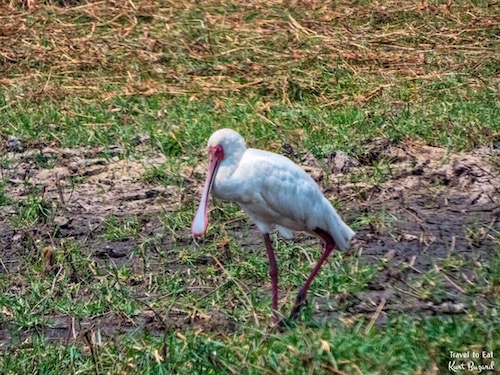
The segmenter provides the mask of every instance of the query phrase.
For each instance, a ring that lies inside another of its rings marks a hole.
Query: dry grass
[[[225,95],[245,90],[281,98],[285,103],[293,99],[293,93],[297,88],[313,95],[319,103],[326,106],[367,100],[404,81],[446,79],[447,75],[463,75],[469,87],[484,85],[485,75],[490,86],[499,84],[498,39],[500,13],[485,1],[476,5],[472,2],[385,1],[381,4],[361,1],[235,1],[230,3],[212,0],[201,3],[194,1],[142,1],[124,0],[88,2],[37,2],[31,10],[16,2],[4,2],[0,7],[0,86],[12,93],[7,102],[15,102],[24,98],[80,96],[102,100],[120,95],[187,94],[192,95],[214,93]],[[324,72],[344,69],[355,80],[366,84],[347,98],[329,87],[338,85],[335,78]]]

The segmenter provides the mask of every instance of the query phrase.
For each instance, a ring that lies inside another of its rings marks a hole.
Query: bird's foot
[[[299,317],[302,310],[307,304],[307,299],[299,293],[299,294],[296,300],[289,317],[289,320],[295,320]]]
[[[301,310],[302,312],[303,307],[307,305],[307,300],[303,300],[298,302],[296,302],[288,318],[284,318],[279,321],[276,326],[282,329],[287,328],[295,328],[297,325],[297,320],[300,316]]]
[[[284,318],[278,322],[277,327],[279,327],[280,330],[288,329],[292,329],[297,327],[297,323],[294,319],[288,318]]]

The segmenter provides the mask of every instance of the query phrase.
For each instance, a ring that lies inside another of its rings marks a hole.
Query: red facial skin
[[[215,179],[220,162],[224,159],[224,152],[221,145],[210,146],[208,151],[209,157],[209,163],[207,175],[202,195],[198,209],[191,226],[191,231],[194,237],[202,237],[206,232],[208,224],[207,207],[208,201],[208,197]]]

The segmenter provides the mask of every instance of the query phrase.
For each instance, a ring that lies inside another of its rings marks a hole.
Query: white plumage
[[[192,225],[192,233],[196,236],[204,235],[207,227],[207,204],[210,191],[218,198],[237,203],[254,222],[264,235],[268,235],[275,225],[282,236],[289,238],[293,236],[293,231],[303,231],[319,237],[328,243],[328,234],[340,250],[347,250],[355,233],[342,220],[331,204],[324,196],[315,181],[303,170],[286,157],[269,152],[246,147],[244,139],[236,132],[230,129],[223,129],[213,133],[208,142],[210,161],[209,169],[199,208]]]
[[[329,233],[341,250],[347,250],[355,233],[344,223],[331,204],[323,195],[315,181],[302,169],[286,157],[270,152],[254,149],[247,149],[243,138],[236,132],[230,129],[223,129],[214,133],[209,140],[208,147],[214,147],[221,144],[225,157],[220,163],[212,188],[213,195],[221,199],[237,203],[254,222],[262,233],[270,233],[274,224],[284,238],[290,238],[294,235],[292,231],[304,231],[316,236],[313,230],[319,228]],[[204,233],[193,227],[194,233],[199,235]]]

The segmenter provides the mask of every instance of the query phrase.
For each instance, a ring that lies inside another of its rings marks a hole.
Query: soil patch
[[[412,279],[439,266],[439,261],[455,255],[487,261],[496,250],[493,233],[498,230],[500,177],[497,151],[485,148],[463,153],[451,153],[444,149],[409,142],[396,146],[377,140],[366,146],[366,156],[354,161],[344,154],[333,155],[323,160],[316,160],[309,155],[305,167],[318,182],[328,197],[337,199],[342,205],[341,211],[346,220],[360,225],[354,245],[364,262],[379,262],[385,258],[386,264],[365,292],[349,296],[333,296],[334,300],[349,314],[376,315],[377,322],[383,323],[385,314],[393,310],[420,312],[427,314],[452,314],[465,312],[463,290],[452,274],[448,278],[446,297],[432,301],[424,300],[407,291]],[[140,160],[125,160],[119,146],[106,151],[106,159],[102,149],[64,149],[43,147],[10,153],[11,167],[2,170],[8,196],[15,202],[27,200],[37,188],[42,201],[50,207],[55,207],[57,213],[45,222],[39,222],[29,227],[15,226],[9,218],[18,211],[15,205],[2,207],[0,222],[0,277],[14,276],[31,249],[39,249],[41,244],[57,244],[68,238],[79,242],[90,258],[98,262],[112,261],[119,265],[129,260],[129,255],[140,246],[136,239],[106,240],[103,235],[105,219],[111,215],[119,219],[136,218],[140,224],[141,238],[162,234],[159,246],[167,249],[176,243],[191,242],[188,227],[177,232],[174,239],[165,231],[158,217],[159,212],[174,212],[201,190],[205,169],[204,164],[182,172],[184,187],[181,192],[177,186],[163,186],[145,181],[144,174],[148,169],[160,166],[166,161],[164,156],[149,152]],[[57,315],[46,317],[47,324],[37,329],[51,339],[76,339],[85,331],[108,335],[142,328],[161,335],[168,327],[180,328],[192,324],[208,329],[232,330],[232,323],[218,312],[205,316],[176,312],[160,319],[150,308],[133,317],[113,316],[93,317],[75,323],[74,317]],[[230,225],[243,246],[261,248],[261,239],[255,230],[244,239],[240,221]],[[322,299],[317,299],[316,318],[340,316],[336,311],[330,311]],[[0,326],[0,342],[9,342],[13,336],[9,328]],[[21,340],[33,332],[20,332],[16,337]]]

